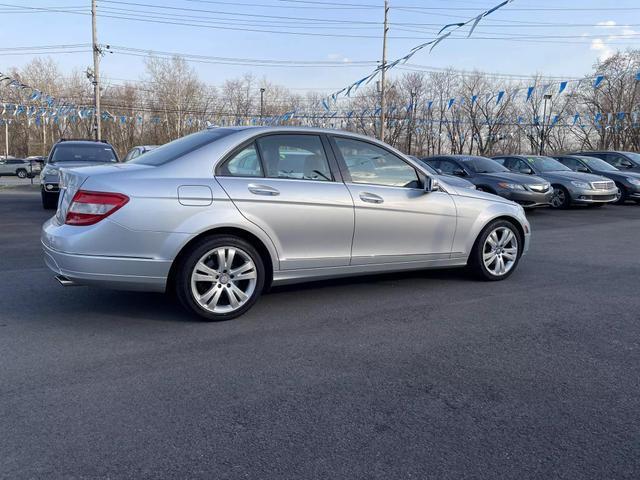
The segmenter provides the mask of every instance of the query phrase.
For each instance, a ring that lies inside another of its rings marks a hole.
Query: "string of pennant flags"
[[[379,65],[368,75],[337,91],[322,99],[320,103],[326,111],[330,111],[332,102],[334,105],[339,96],[349,97],[354,93],[363,85],[367,85],[384,70],[385,72],[399,65],[404,64],[418,52],[430,46],[429,53],[439,44],[457,31],[471,24],[467,37],[468,39],[472,35],[481,20],[499,10],[515,0],[505,0],[497,5],[464,22],[451,23],[443,26],[434,39],[415,46],[405,55],[391,62]]]
[[[443,113],[464,106],[467,102],[472,106],[477,103],[483,102],[488,105],[494,102],[499,105],[507,99],[514,100],[519,99],[529,102],[536,95],[545,95],[551,93],[557,96],[567,92],[569,85],[573,86],[572,92],[576,92],[581,86],[590,86],[594,89],[599,89],[607,79],[605,75],[599,74],[585,78],[554,82],[482,94],[460,95],[438,102],[428,100],[418,103],[411,102],[403,106],[391,105],[385,111],[391,121],[406,121],[408,114],[412,114],[411,122],[417,120],[415,116],[432,117],[435,110]],[[31,104],[0,103],[0,122],[5,123],[25,117],[29,125],[56,124],[63,122],[75,123],[93,118],[95,111],[92,106],[79,106],[54,97],[8,76],[0,73],[0,86],[4,85],[24,91]],[[333,119],[350,120],[362,119],[366,116],[373,117],[380,115],[380,107],[358,110],[339,108],[318,111],[314,108],[288,111],[280,115],[264,117],[254,116],[239,117],[236,113],[216,112],[209,121],[203,120],[202,115],[198,117],[187,115],[183,120],[187,126],[199,126],[210,125],[214,116],[218,118],[216,124],[223,125],[247,124],[252,125],[278,125],[293,122],[328,120]],[[635,112],[606,112],[590,114],[575,112],[568,117],[550,114],[548,123],[551,127],[560,124],[574,126],[585,121],[597,126],[605,126],[629,120],[636,124],[639,113]],[[133,109],[126,109],[131,111],[133,115],[113,114],[106,110],[102,111],[101,116],[103,121],[120,125],[149,123],[162,125],[166,120],[160,116]],[[533,125],[539,124],[537,117],[527,120],[520,116],[511,121],[516,124],[524,124],[529,122]],[[636,85],[640,84],[640,72],[625,71],[621,75],[633,75]],[[439,122],[446,123],[452,121],[442,117]],[[400,117],[403,112],[406,118]]]

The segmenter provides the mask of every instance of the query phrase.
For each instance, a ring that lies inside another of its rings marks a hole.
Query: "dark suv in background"
[[[612,151],[582,151],[584,152],[573,153],[569,155],[585,156],[598,158],[623,171],[631,171],[640,172],[640,154],[632,152]]]
[[[112,146],[105,141],[77,140],[70,140],[60,139],[52,148],[46,160],[46,164],[41,173],[41,192],[43,209],[53,209],[57,207],[59,192],[60,168],[73,168],[111,163],[115,163],[119,161],[116,153]]]

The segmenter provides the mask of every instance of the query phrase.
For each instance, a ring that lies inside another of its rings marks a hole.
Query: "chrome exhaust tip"
[[[73,286],[77,286],[77,284],[63,275],[56,275],[55,278],[63,287]]]

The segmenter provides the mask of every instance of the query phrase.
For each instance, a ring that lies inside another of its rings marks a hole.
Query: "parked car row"
[[[593,156],[569,155],[557,157],[504,155],[493,158],[461,155],[443,155],[422,159],[408,156],[377,140],[346,132],[311,128],[279,127],[209,128],[149,151],[131,155],[129,162],[120,162],[110,144],[86,141],[59,141],[52,149],[42,176],[44,208],[53,207],[53,196],[57,197],[57,214],[43,226],[42,239],[47,264],[62,285],[85,284],[128,290],[173,292],[186,309],[208,320],[231,319],[249,310],[264,289],[272,285],[363,274],[429,268],[467,266],[482,279],[493,281],[509,278],[529,246],[531,232],[524,209],[549,205],[560,208],[575,204],[599,205],[636,197],[636,173],[605,166]]]
[[[558,155],[554,157],[534,155],[502,155],[491,158],[466,155],[445,155],[429,157],[421,159],[423,163],[435,169],[439,174],[466,179],[474,184],[477,189],[498,195],[516,202],[527,208],[533,208],[550,206],[554,208],[567,208],[573,205],[601,206],[610,203],[623,203],[630,200],[640,203],[640,163],[636,164],[632,159],[638,154],[626,153],[631,159],[620,160],[617,152],[586,152],[581,154]],[[614,167],[613,163],[617,164],[625,170]],[[605,160],[595,156],[600,154]]]

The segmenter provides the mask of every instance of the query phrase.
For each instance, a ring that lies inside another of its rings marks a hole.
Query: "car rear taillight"
[[[129,201],[129,197],[125,195],[117,193],[101,192],[95,192],[79,190],[74,196],[68,210],[65,221],[66,225],[85,226],[95,224],[112,214],[123,206]]]

